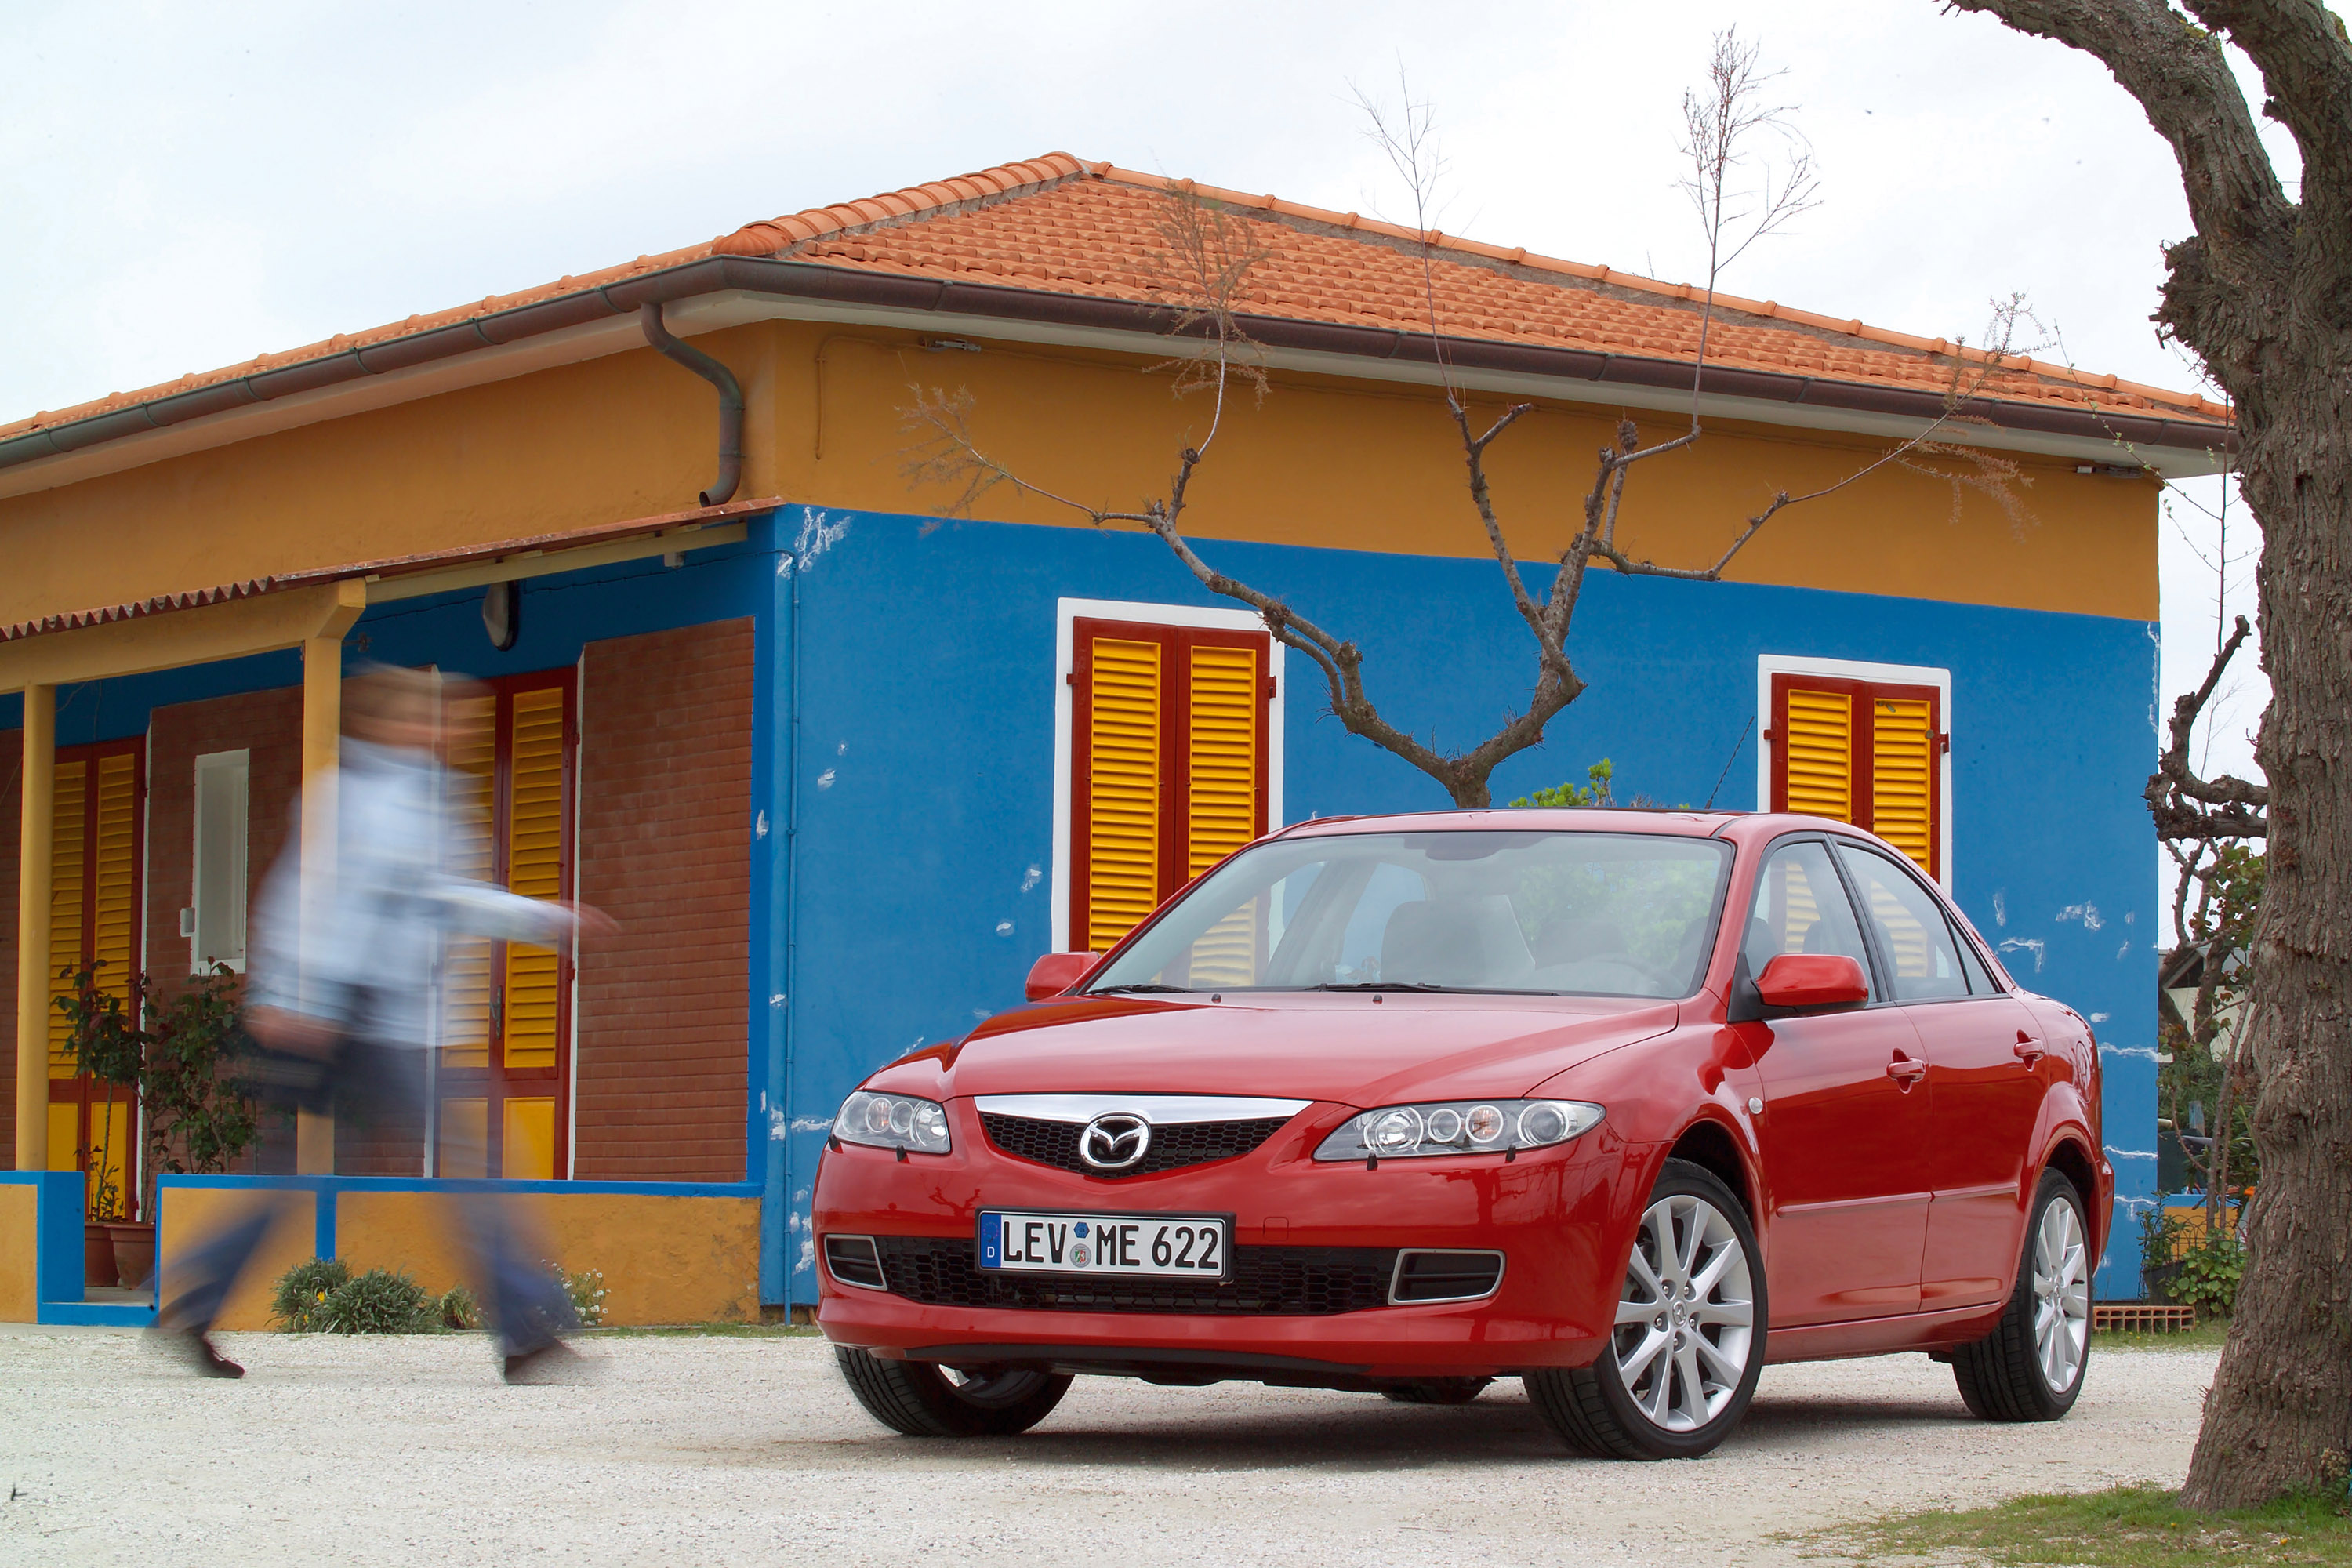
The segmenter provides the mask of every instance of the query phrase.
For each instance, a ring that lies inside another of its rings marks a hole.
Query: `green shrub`
[[[2229,1316],[2233,1312],[2235,1299],[2246,1263],[2245,1248],[2235,1237],[2225,1232],[2209,1236],[2202,1244],[2179,1254],[2179,1271],[2166,1289],[2176,1302],[2195,1307],[2201,1315]]]
[[[271,1317],[286,1332],[323,1332],[325,1306],[331,1296],[352,1279],[348,1267],[340,1258],[312,1258],[293,1266],[277,1283],[272,1296]]]
[[[461,1287],[444,1297],[431,1297],[405,1273],[374,1268],[355,1277],[340,1258],[314,1258],[294,1266],[278,1280],[272,1296],[272,1317],[284,1331],[355,1334],[428,1332],[441,1329],[448,1318],[452,1297],[463,1298],[458,1304],[466,1312],[474,1312],[472,1299]]]
[[[608,1293],[603,1272],[595,1268],[571,1274],[551,1261],[549,1266],[561,1280],[582,1326],[588,1328],[599,1327],[604,1321]]]
[[[378,1268],[352,1278],[329,1293],[320,1310],[321,1330],[342,1334],[420,1332],[435,1331],[441,1327],[440,1300],[428,1295],[406,1272],[393,1272]]]
[[[478,1303],[471,1291],[465,1285],[455,1285],[440,1298],[436,1308],[440,1326],[451,1331],[469,1331],[481,1329],[482,1318]]]

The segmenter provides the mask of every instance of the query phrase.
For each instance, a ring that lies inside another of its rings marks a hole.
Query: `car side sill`
[[[1991,1331],[2006,1305],[1998,1301],[1942,1310],[1770,1330],[1767,1335],[1766,1358],[1767,1364],[1862,1357],[1908,1350],[1930,1349],[1970,1342]]]

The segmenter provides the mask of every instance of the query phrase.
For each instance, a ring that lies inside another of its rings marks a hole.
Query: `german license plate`
[[[985,1270],[1222,1279],[1228,1272],[1228,1220],[1215,1216],[983,1211],[979,1219],[980,1267]]]

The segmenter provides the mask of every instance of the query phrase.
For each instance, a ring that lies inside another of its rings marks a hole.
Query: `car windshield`
[[[1697,990],[1732,850],[1719,840],[1637,833],[1458,830],[1340,835],[1268,842],[1240,854],[1187,894],[1087,984],[1088,992],[1348,989],[1590,994],[1673,999]]]

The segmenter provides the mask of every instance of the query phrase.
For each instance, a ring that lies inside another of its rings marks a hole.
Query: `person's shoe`
[[[551,1341],[532,1350],[507,1354],[503,1359],[502,1376],[508,1384],[533,1384],[575,1381],[583,1364],[580,1356],[560,1341]]]
[[[152,1326],[145,1333],[150,1343],[187,1364],[200,1376],[232,1379],[242,1378],[245,1370],[241,1364],[222,1355],[205,1332],[199,1331],[178,1331]]]

